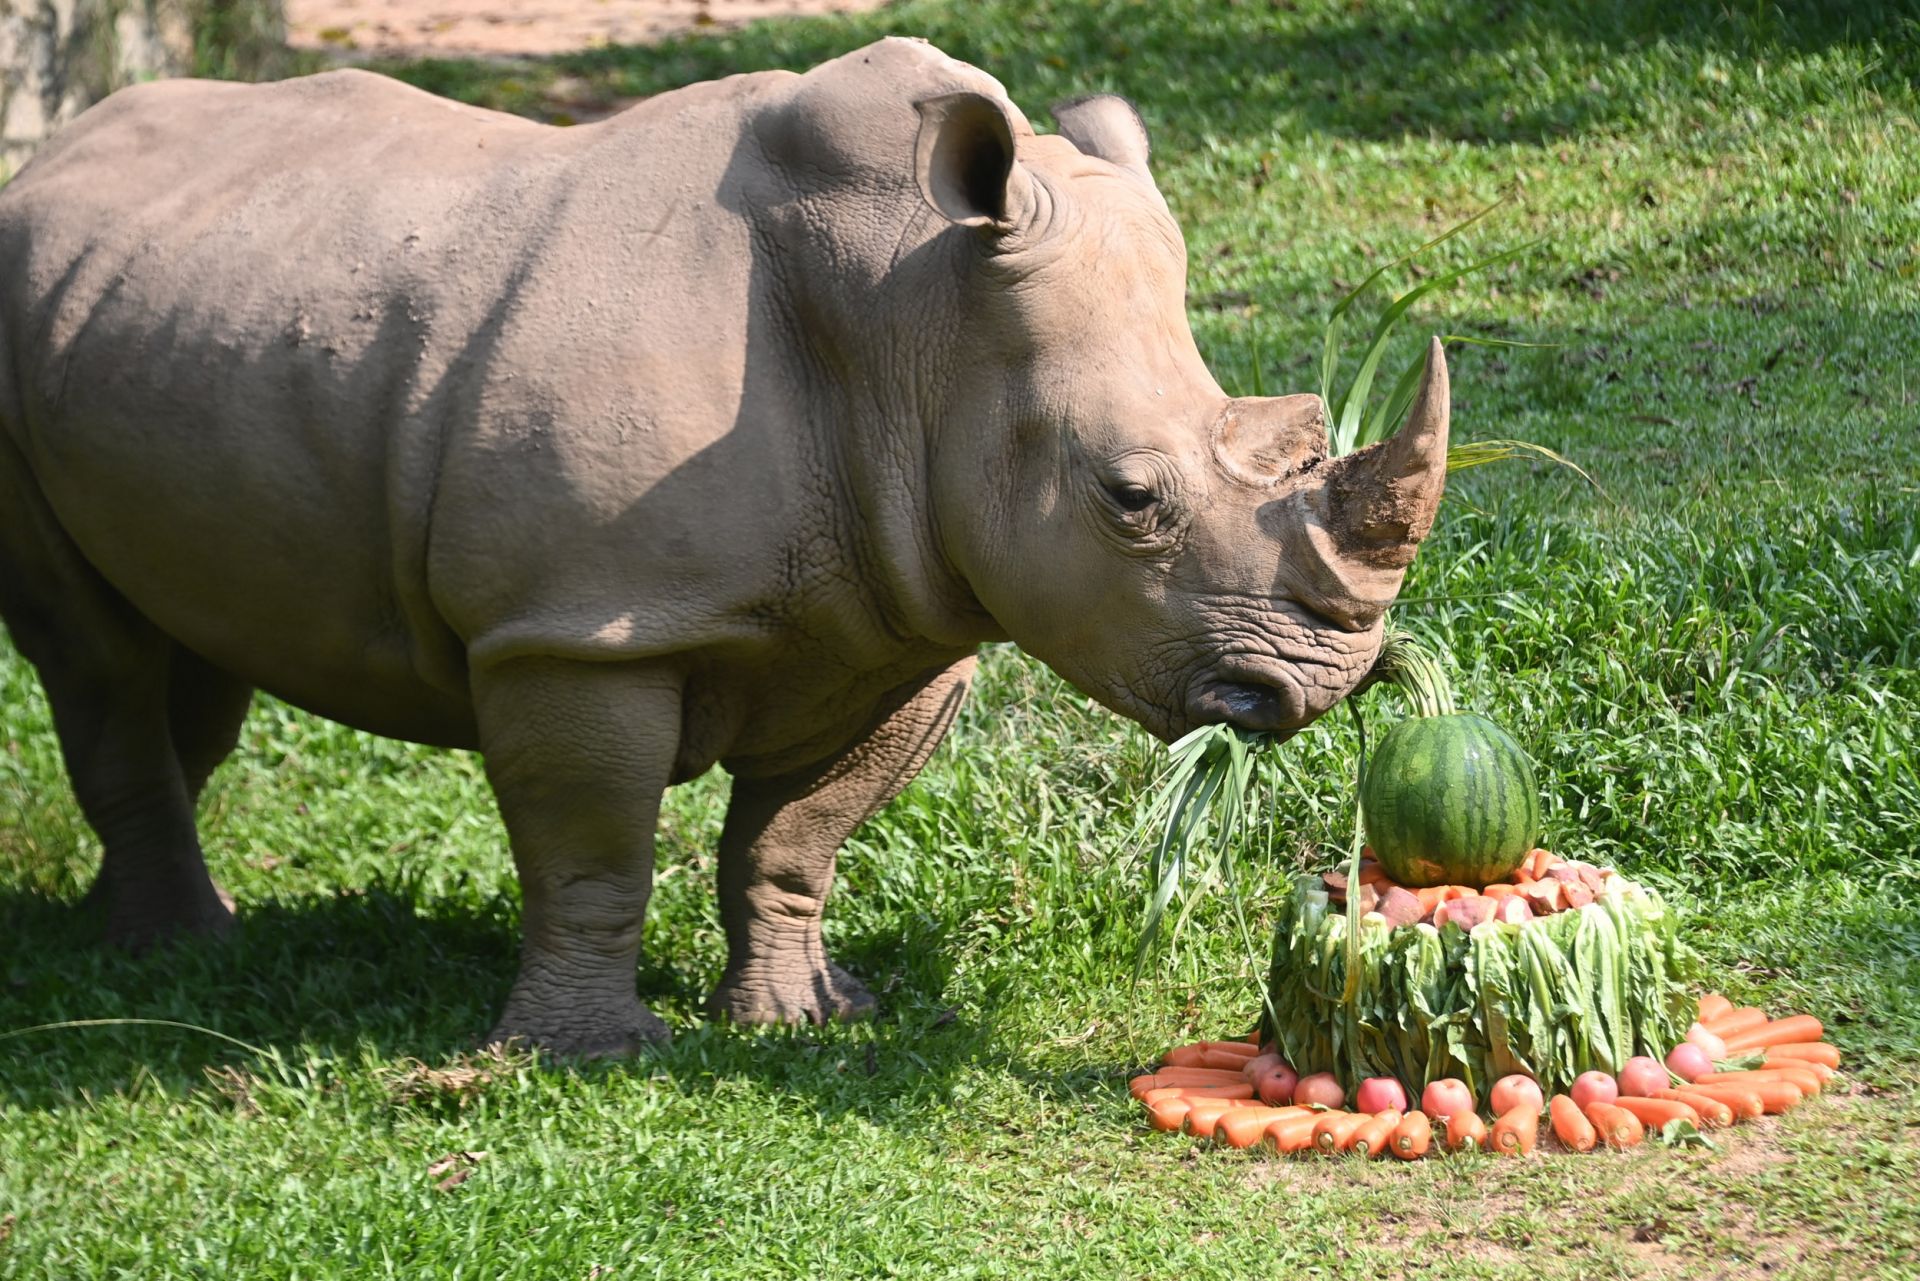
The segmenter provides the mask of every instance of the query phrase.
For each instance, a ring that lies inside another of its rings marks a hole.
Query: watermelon
[[[1480,886],[1509,878],[1540,836],[1539,794],[1530,759],[1511,736],[1492,721],[1471,712],[1412,717],[1393,726],[1370,760],[1360,794],[1367,841],[1386,874],[1402,885],[1420,887],[1448,884]]]

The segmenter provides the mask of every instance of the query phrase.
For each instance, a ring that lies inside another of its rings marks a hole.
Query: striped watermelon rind
[[[1401,885],[1420,887],[1445,884],[1483,885],[1509,878],[1540,836],[1540,802],[1531,760],[1510,734],[1493,722],[1472,712],[1404,719],[1387,732],[1371,758],[1360,793],[1366,837],[1384,872]]]

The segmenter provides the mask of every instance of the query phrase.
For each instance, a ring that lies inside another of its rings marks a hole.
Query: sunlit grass
[[[1156,170],[1189,239],[1195,333],[1229,391],[1292,391],[1316,389],[1325,314],[1363,276],[1514,189],[1494,224],[1435,249],[1434,272],[1546,235],[1534,250],[1422,301],[1405,328],[1558,345],[1452,351],[1457,435],[1536,441],[1584,465],[1602,490],[1555,466],[1522,462],[1457,474],[1395,619],[1448,657],[1459,701],[1507,725],[1540,764],[1549,846],[1627,869],[1677,906],[1729,996],[1821,1014],[1871,1093],[1823,1103],[1708,1152],[1476,1167],[1301,1166],[1208,1152],[1138,1129],[1123,1074],[1175,1039],[1246,1031],[1255,1017],[1274,902],[1296,869],[1344,848],[1352,826],[1353,725],[1335,714],[1282,747],[1234,899],[1261,945],[1251,965],[1227,900],[1196,904],[1177,955],[1132,981],[1144,876],[1133,839],[1164,751],[1011,650],[993,649],[956,731],[918,783],[849,842],[828,920],[828,945],[881,995],[882,1017],[867,1025],[756,1034],[706,1025],[697,1009],[724,962],[711,876],[727,781],[716,773],[670,794],[640,990],[678,1031],[674,1047],[633,1064],[572,1068],[510,1063],[464,1094],[408,1067],[459,1068],[512,981],[520,902],[478,759],[366,738],[262,700],[202,814],[212,863],[247,920],[232,944],[132,958],[98,952],[69,913],[98,856],[67,791],[37,685],[17,658],[0,659],[0,1029],[79,1018],[174,1018],[273,1050],[273,1061],[176,1028],[80,1028],[0,1044],[0,1277],[466,1276],[1268,1276],[1569,1278],[1608,1275],[1912,1276],[1920,1248],[1914,1089],[1920,1046],[1920,528],[1920,170],[1912,165],[1919,46],[1906,5],[1598,4],[1237,4],[913,0],[871,16],[767,27],[654,51],[607,50],[534,68],[416,67],[407,74],[473,98],[541,110],[562,73],[604,94],[645,93],[727,70],[812,63],[885,29],[917,31],[995,72],[1044,128],[1048,100],[1102,88],[1129,93],[1154,127]]]

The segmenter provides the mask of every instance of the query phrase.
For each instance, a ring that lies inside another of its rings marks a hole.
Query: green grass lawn
[[[1454,349],[1456,437],[1526,437],[1575,457],[1605,490],[1536,464],[1462,474],[1407,586],[1400,622],[1450,650],[1463,701],[1507,723],[1543,766],[1550,846],[1623,867],[1683,908],[1714,985],[1740,1000],[1819,1013],[1849,1057],[1850,1090],[1696,1151],[1364,1167],[1213,1152],[1142,1130],[1123,1080],[1172,1040],[1245,1030],[1263,973],[1213,903],[1143,984],[1129,978],[1143,883],[1127,841],[1159,749],[1012,650],[992,651],[964,720],[917,784],[851,842],[829,917],[829,945],[882,996],[882,1017],[863,1026],[753,1033],[706,1025],[696,1012],[724,957],[710,885],[726,779],[707,776],[671,796],[640,990],[679,1038],[642,1061],[575,1067],[463,1058],[504,997],[514,966],[519,899],[478,759],[366,738],[262,699],[202,813],[211,864],[242,905],[234,941],[137,958],[100,952],[73,910],[98,854],[72,803],[33,674],[0,648],[0,1029],[68,1019],[138,1017],[196,1022],[264,1049],[156,1027],[71,1030],[0,1040],[0,1277],[1395,1277],[1920,1277],[1920,385],[1920,22],[1904,4],[1295,2],[912,0],[881,12],[507,68],[435,63],[393,69],[432,89],[550,117],[732,70],[807,65],[890,30],[923,35],[996,73],[1042,126],[1051,99],[1104,88],[1132,96],[1155,131],[1157,173],[1190,242],[1195,331],[1231,391],[1311,388],[1319,322],[1344,285],[1506,192],[1515,202],[1433,257],[1431,271],[1540,235],[1542,245],[1419,315],[1424,329],[1557,345]],[[1349,823],[1352,729],[1341,715],[1287,744],[1268,780],[1276,823],[1245,859],[1245,902],[1259,929],[1294,870],[1332,855]]]

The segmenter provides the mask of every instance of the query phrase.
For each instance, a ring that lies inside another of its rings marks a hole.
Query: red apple
[[[1602,1071],[1589,1071],[1579,1075],[1573,1083],[1569,1092],[1573,1102],[1584,1112],[1591,1103],[1598,1102],[1610,1104],[1616,1102],[1619,1092],[1615,1079],[1609,1074]]]
[[[1292,1091],[1292,1103],[1296,1105],[1317,1105],[1336,1109],[1342,1107],[1345,1101],[1345,1092],[1331,1073],[1321,1072],[1300,1078]]]
[[[1668,1088],[1670,1079],[1665,1067],[1657,1060],[1645,1055],[1630,1058],[1617,1075],[1620,1095],[1631,1097],[1650,1097],[1658,1091]]]
[[[1284,1062],[1279,1062],[1266,1070],[1254,1084],[1261,1101],[1271,1106],[1283,1106],[1292,1102],[1298,1079],[1297,1073]]]
[[[1503,1116],[1514,1108],[1524,1104],[1538,1111],[1545,1110],[1545,1100],[1538,1083],[1531,1077],[1524,1074],[1513,1074],[1502,1078],[1494,1085],[1490,1095],[1490,1107],[1495,1116]]]
[[[1696,1043],[1689,1041],[1676,1046],[1666,1057],[1666,1066],[1676,1075],[1689,1082],[1714,1070],[1714,1063],[1703,1048]]]
[[[1390,1110],[1405,1112],[1409,1106],[1408,1096],[1404,1088],[1396,1079],[1389,1077],[1375,1077],[1364,1080],[1355,1093],[1355,1106],[1357,1111],[1369,1114]]]
[[[1284,1062],[1277,1053],[1266,1052],[1249,1059],[1241,1069],[1243,1075],[1250,1084],[1257,1084],[1259,1080],[1269,1069],[1280,1065]]]
[[[1449,1117],[1473,1112],[1475,1100],[1472,1093],[1462,1080],[1455,1078],[1443,1078],[1429,1083],[1422,1092],[1421,1109],[1431,1120],[1440,1120]]]

